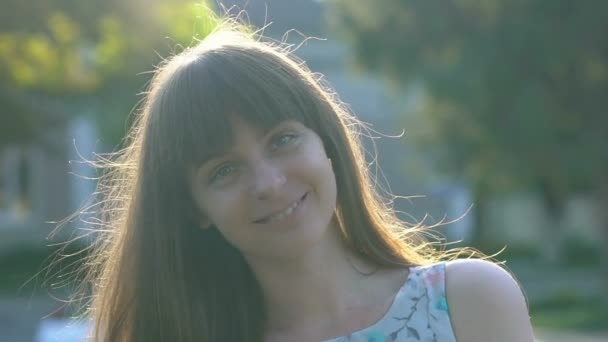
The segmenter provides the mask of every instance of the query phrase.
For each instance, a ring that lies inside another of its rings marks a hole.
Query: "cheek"
[[[323,183],[323,187],[327,193],[325,196],[328,203],[327,204],[331,207],[332,213],[335,208],[337,203],[337,186],[335,176],[332,165],[330,160],[327,159],[324,170],[324,174],[325,174]]]
[[[306,158],[304,158],[296,170],[299,174],[301,178],[305,178],[310,185],[313,186],[318,195],[322,205],[327,206],[333,211],[337,198],[337,189],[335,177],[333,170],[332,164],[321,145],[319,144],[306,153],[305,152]]]
[[[222,231],[224,230],[223,227],[235,227],[241,225],[239,218],[243,216],[239,213],[243,213],[243,205],[241,197],[237,191],[232,192],[206,194],[202,200],[203,204],[201,210],[205,213],[212,224]]]

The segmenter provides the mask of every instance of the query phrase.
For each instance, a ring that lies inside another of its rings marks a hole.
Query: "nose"
[[[262,200],[271,198],[279,192],[281,188],[286,182],[286,176],[284,171],[278,164],[268,160],[262,160],[257,162],[253,168],[251,186],[253,195],[258,199]]]

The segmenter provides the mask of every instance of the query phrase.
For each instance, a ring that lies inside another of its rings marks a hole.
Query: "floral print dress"
[[[391,306],[384,316],[376,323],[368,327],[345,336],[332,339],[325,342],[456,342],[450,320],[445,290],[445,263],[432,264],[434,265],[412,267],[405,283],[396,296]]]

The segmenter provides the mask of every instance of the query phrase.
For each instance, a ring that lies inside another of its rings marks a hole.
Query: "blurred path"
[[[546,331],[540,330],[535,331],[537,339],[535,340],[538,342],[608,342],[608,334],[601,335],[587,334],[581,334],[565,332]]]
[[[38,297],[33,297],[32,299],[26,298],[10,297],[2,296],[0,299],[0,341],[5,342],[35,342],[36,330],[42,318],[43,317],[52,313],[59,305],[50,299]]]

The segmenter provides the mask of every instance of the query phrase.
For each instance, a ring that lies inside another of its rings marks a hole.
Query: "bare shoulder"
[[[459,341],[477,342],[486,341],[504,342],[511,341],[532,342],[534,339],[526,301],[521,288],[513,276],[499,265],[486,261],[474,259],[467,259],[448,262],[446,268],[446,293],[449,304],[451,319],[455,334]]]

